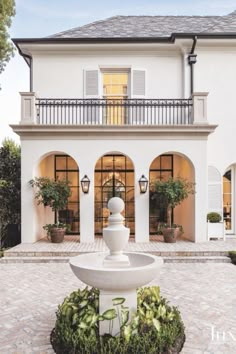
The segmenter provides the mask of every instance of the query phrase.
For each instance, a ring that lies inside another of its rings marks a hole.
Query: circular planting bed
[[[51,341],[54,351],[58,354],[148,354],[160,353],[171,354],[176,354],[180,352],[185,341],[184,326],[178,309],[169,305],[166,299],[160,296],[159,286],[141,288],[137,290],[138,304],[137,313],[129,320],[129,312],[125,304],[125,298],[117,298],[112,301],[116,308],[109,309],[99,316],[99,290],[94,288],[75,291],[69,295],[59,307],[56,314],[57,318],[54,328],[51,334]],[[108,321],[111,329],[113,321],[117,316],[120,324],[120,332],[114,337],[108,333],[99,337],[99,321]]]

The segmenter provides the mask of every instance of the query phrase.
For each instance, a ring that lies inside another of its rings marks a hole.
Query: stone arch
[[[109,211],[107,207],[107,203],[110,198],[114,196],[118,196],[124,200],[125,206],[123,213],[125,225],[130,228],[131,235],[134,235],[135,231],[135,193],[134,170],[134,165],[132,160],[126,155],[121,152],[113,151],[102,155],[97,161],[94,168],[94,200],[95,234],[100,235],[102,234],[102,229],[107,226]]]
[[[67,155],[71,157],[76,163],[79,167],[79,164],[77,156],[73,156],[73,155],[65,151],[59,150],[51,150],[53,151],[48,151],[44,153],[37,157],[36,158],[33,167],[33,173],[38,174],[38,170],[37,170],[41,162],[45,159],[51,156],[58,155]]]
[[[156,207],[152,201],[151,195],[152,183],[157,179],[167,179],[170,177],[182,177],[194,183],[195,181],[195,168],[193,163],[189,157],[177,151],[168,151],[156,156],[151,162],[149,172],[149,177],[150,185],[149,183],[150,203],[149,217],[150,231],[150,235],[157,235],[157,230],[158,222],[166,222],[166,211],[162,206]],[[173,219],[174,223],[182,225],[184,230],[182,237],[193,242],[195,239],[195,195],[191,195],[173,210]]]

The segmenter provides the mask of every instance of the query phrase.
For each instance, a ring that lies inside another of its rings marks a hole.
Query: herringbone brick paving
[[[179,306],[186,328],[187,339],[182,354],[235,354],[236,342],[236,294],[235,290],[236,278],[236,267],[231,264],[165,264],[162,269],[159,278],[154,280],[153,284],[160,285],[162,295],[168,298],[173,305]],[[75,289],[84,286],[73,274],[68,264],[43,264],[38,263],[34,264],[0,264],[0,277],[1,281],[0,304],[1,311],[0,322],[0,354],[49,354],[53,353],[49,340],[50,333],[55,321],[55,312],[58,304],[62,302],[65,296]]]

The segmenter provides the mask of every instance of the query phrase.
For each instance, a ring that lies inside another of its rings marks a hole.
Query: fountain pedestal
[[[108,217],[109,226],[103,229],[103,238],[106,244],[110,251],[110,254],[105,257],[103,263],[104,267],[112,268],[113,267],[128,267],[130,264],[128,256],[123,254],[123,249],[128,242],[130,233],[130,229],[125,227],[123,224],[125,218],[120,214],[124,208],[124,204],[123,200],[117,197],[113,197],[108,203],[108,208],[112,214]]]

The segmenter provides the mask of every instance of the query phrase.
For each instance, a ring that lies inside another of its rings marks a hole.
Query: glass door
[[[103,72],[103,96],[106,100],[106,104],[103,116],[103,120],[104,124],[113,125],[120,125],[125,124],[127,114],[127,110],[124,105],[124,100],[128,98],[128,72]]]
[[[173,155],[163,154],[156,158],[152,163],[150,169],[150,174],[149,179],[151,184],[157,180],[168,180],[168,178],[173,177]],[[166,208],[159,204],[157,204],[156,200],[152,199],[152,196],[150,192],[149,209],[149,222],[150,234],[156,234],[158,226],[158,223],[167,222],[167,212]],[[173,211],[172,213],[172,221],[173,219]]]
[[[232,195],[233,191],[232,192],[233,182],[233,178],[234,172],[233,174],[233,169],[230,169],[224,174],[223,179],[223,215],[226,227],[226,231],[228,234],[233,233],[233,214],[234,216],[233,210],[234,208]]]
[[[70,181],[71,196],[69,198],[67,206],[65,210],[59,210],[59,221],[67,225],[67,234],[80,234],[80,214],[79,185],[79,170],[77,164],[73,158],[67,155],[55,155],[55,179],[67,180]]]
[[[102,234],[102,229],[108,225],[109,211],[107,205],[111,197],[118,197],[122,198],[125,204],[125,208],[122,213],[125,219],[125,226],[130,228],[131,235],[135,230],[134,217],[134,170],[133,165],[130,159],[123,155],[105,155],[98,160],[95,170],[95,234],[100,235]]]

